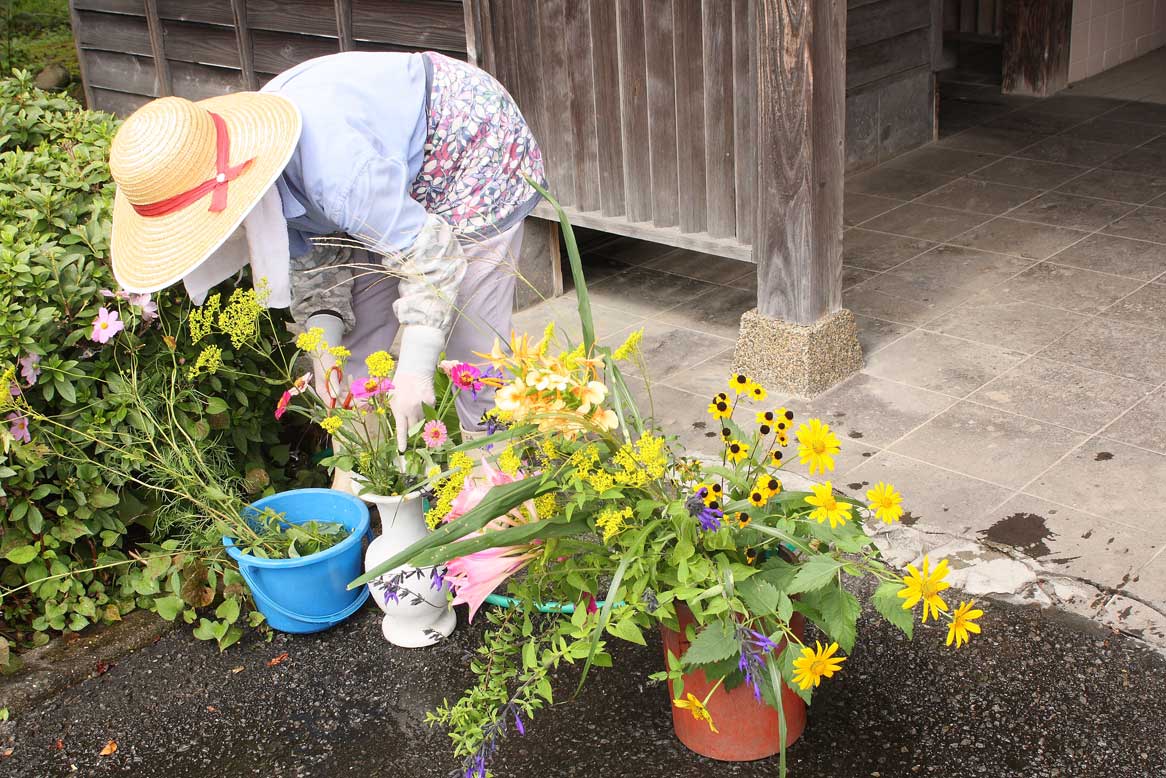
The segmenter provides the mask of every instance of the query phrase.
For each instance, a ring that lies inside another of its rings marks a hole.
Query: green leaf
[[[767,616],[777,612],[781,594],[773,585],[764,579],[755,576],[739,584],[738,590],[752,614],[756,616]]]
[[[225,413],[228,411],[228,405],[223,399],[216,397],[211,397],[207,402],[206,413],[209,415],[215,415]]]
[[[855,596],[839,586],[822,589],[818,600],[820,611],[825,621],[825,628],[830,637],[837,643],[848,656],[853,649],[856,637],[856,623],[861,611],[861,605]]]
[[[783,622],[788,624],[793,614],[793,603],[790,597],[784,592],[779,592],[779,601],[777,609],[777,617]]]
[[[240,600],[236,597],[229,597],[222,602],[216,609],[215,613],[216,617],[232,624],[237,621],[240,613]]]
[[[566,523],[552,519],[548,519],[499,530],[493,530],[477,536],[422,553],[415,559],[414,566],[425,567],[441,564],[457,556],[462,556],[490,548],[505,546],[520,545],[536,539],[547,539],[582,534],[588,532],[591,528],[586,519],[578,519]]]
[[[641,630],[631,617],[621,619],[621,620],[608,626],[607,631],[614,636],[626,641],[640,645],[647,645]]]
[[[161,597],[155,598],[154,603],[155,609],[159,616],[168,621],[174,621],[185,605],[180,597],[171,595],[172,596]]]
[[[120,498],[116,493],[109,491],[100,491],[89,496],[89,502],[93,507],[100,508],[110,508],[116,506],[120,502]]]
[[[815,591],[825,586],[835,579],[843,563],[828,555],[816,555],[810,557],[798,566],[797,572],[787,590],[790,594]]]
[[[21,565],[29,563],[38,556],[38,552],[37,547],[30,545],[22,545],[9,550],[5,556],[8,561],[12,563]]]
[[[902,605],[904,600],[897,595],[904,588],[902,583],[895,581],[884,581],[876,590],[872,599],[875,608],[888,622],[897,627],[909,638],[913,637],[914,620],[912,611],[903,609]]]
[[[694,639],[682,659],[688,665],[705,665],[729,659],[739,653],[739,647],[734,635],[734,631],[726,622],[718,620],[706,626]]]

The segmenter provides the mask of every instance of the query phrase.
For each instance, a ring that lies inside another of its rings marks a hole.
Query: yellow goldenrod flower
[[[545,519],[550,518],[557,513],[557,502],[555,494],[552,491],[535,498],[534,503],[537,516],[541,519]]]
[[[746,375],[737,373],[733,375],[729,381],[729,387],[738,395],[749,390],[753,383]]]
[[[613,355],[614,359],[621,361],[626,360],[637,351],[641,342],[643,334],[643,327],[632,332],[623,343],[615,351]]]
[[[222,364],[222,351],[218,346],[208,345],[202,350],[194,364],[188,370],[188,378],[193,379],[204,373],[209,374],[215,374]]]
[[[393,358],[384,349],[371,354],[366,358],[365,363],[367,369],[370,377],[375,378],[386,378],[390,376],[395,366]]]
[[[923,601],[923,622],[927,621],[929,614],[938,619],[940,612],[948,612],[948,606],[939,594],[951,585],[944,580],[948,572],[948,563],[945,558],[929,573],[929,559],[925,555],[921,571],[913,565],[908,565],[908,575],[903,577],[904,588],[898,592],[898,596],[904,599],[903,610],[911,610],[918,602]]]
[[[221,300],[220,295],[216,293],[208,298],[201,307],[192,309],[189,315],[189,324],[192,342],[197,343],[203,338],[210,334],[215,320],[218,314]]]
[[[732,413],[731,405],[726,399],[715,398],[708,407],[708,412],[715,418],[721,419],[730,417]]]
[[[317,327],[313,327],[302,333],[298,336],[295,342],[296,347],[300,350],[309,353],[317,351],[319,349],[327,347],[323,339],[325,334],[323,328]]]
[[[499,468],[505,473],[512,476],[516,474],[521,466],[521,460],[512,446],[508,446],[499,456],[498,461]]]
[[[691,693],[687,693],[686,699],[674,699],[673,703],[675,707],[689,710],[694,719],[707,722],[710,729],[714,734],[719,732],[715,726],[711,715],[701,700]]]
[[[817,641],[814,649],[803,647],[799,658],[795,659],[793,663],[795,670],[792,680],[803,690],[819,686],[822,678],[831,678],[840,668],[846,657],[834,656],[838,649],[838,643],[833,643],[824,649]]]
[[[750,448],[749,445],[738,440],[732,440],[727,447],[727,457],[730,462],[737,463],[748,457]]]
[[[946,646],[951,646],[954,642],[957,649],[963,644],[969,642],[970,634],[979,634],[981,630],[980,626],[974,623],[974,619],[981,617],[984,611],[978,609],[973,609],[974,601],[961,602],[953,614],[946,641]]]
[[[880,481],[872,489],[867,492],[866,496],[870,504],[870,509],[875,512],[876,517],[889,525],[900,519],[905,510],[901,507],[902,495],[895,491],[893,486]]]
[[[765,400],[768,395],[766,389],[759,384],[754,383],[750,385],[749,390],[748,389],[751,398],[755,401],[760,402]]]
[[[255,289],[236,289],[232,293],[227,304],[218,317],[219,329],[229,336],[234,347],[239,347],[256,336],[258,332],[258,322],[263,310]]]
[[[330,435],[335,435],[343,425],[343,420],[338,416],[328,416],[320,421],[319,424],[324,431]]]
[[[609,508],[602,511],[596,519],[596,528],[603,531],[603,543],[608,543],[626,529],[628,520],[632,519],[633,513],[631,507],[625,507],[621,509]]]
[[[835,498],[832,483],[828,482],[822,484],[811,484],[812,495],[805,498],[806,503],[816,507],[810,514],[810,518],[814,519],[821,523],[828,520],[832,529],[845,524],[851,517],[852,505],[845,502],[840,502]]]
[[[809,463],[809,470],[811,474],[834,470],[834,463],[833,456],[839,452],[840,448],[838,439],[830,430],[829,425],[823,424],[820,419],[811,418],[808,427],[805,423],[798,428],[797,435],[800,444],[799,449],[799,457],[802,464]]]

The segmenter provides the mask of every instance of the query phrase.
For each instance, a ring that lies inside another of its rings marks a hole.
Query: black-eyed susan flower
[[[755,418],[756,423],[760,425],[764,424],[771,425],[774,423],[777,417],[773,410],[767,411],[760,411],[756,413]]]
[[[810,517],[821,523],[828,521],[832,529],[844,524],[851,518],[852,504],[844,502],[840,502],[835,498],[833,488],[829,481],[824,484],[811,484],[812,495],[806,497],[805,502],[816,508],[810,513]]]
[[[711,715],[705,706],[704,702],[691,693],[688,693],[685,699],[674,699],[673,703],[675,707],[689,710],[694,719],[706,722],[713,733],[719,732],[715,726]]]
[[[812,418],[808,424],[801,425],[796,432],[799,442],[799,457],[802,464],[809,464],[809,474],[834,470],[834,462],[833,458],[840,450],[840,444],[838,439],[830,430],[829,425],[822,423],[820,419]]]
[[[794,418],[794,413],[790,410],[784,407],[779,408],[777,412],[778,416],[784,417],[787,422],[792,422]]]
[[[744,529],[750,524],[751,518],[748,513],[741,511],[736,514],[736,517],[735,517],[738,527]]]
[[[757,561],[758,555],[757,551],[753,549],[746,549],[744,553],[746,564],[753,565]]]
[[[732,436],[732,431],[727,427],[723,427],[720,433],[723,440],[728,441]]]
[[[954,612],[949,626],[946,645],[951,646],[954,642],[957,649],[963,644],[969,642],[970,634],[979,634],[981,630],[980,626],[973,621],[982,616],[984,611],[977,609],[973,609],[974,601],[961,602]]]
[[[783,447],[788,447],[789,441],[788,432],[784,431],[779,431],[776,435],[775,439],[778,444]]]
[[[715,398],[709,405],[707,410],[714,418],[723,419],[732,415],[731,406],[727,400]]]
[[[870,509],[874,512],[876,517],[889,525],[900,519],[905,510],[901,507],[902,495],[895,491],[892,485],[880,481],[870,490],[866,494]]]
[[[727,457],[730,462],[737,463],[748,457],[749,451],[749,445],[738,440],[732,440],[727,447]]]
[[[846,658],[834,655],[838,649],[838,643],[833,643],[824,649],[817,641],[814,649],[802,647],[801,656],[795,659],[793,663],[795,670],[792,680],[803,690],[819,686],[822,679],[831,677],[838,671]]]
[[[777,478],[771,475],[762,475],[758,481],[758,487],[763,491],[771,498],[781,493],[783,486],[781,481]]]
[[[949,608],[939,593],[951,586],[945,579],[948,572],[948,563],[946,559],[942,560],[934,569],[929,571],[929,558],[924,556],[921,570],[912,565],[908,565],[908,574],[902,578],[904,588],[898,592],[898,596],[904,599],[903,610],[910,610],[922,600],[923,606],[922,622],[926,622],[930,613],[937,619],[940,612],[947,612]]]
[[[723,496],[723,486],[718,482],[714,482],[709,487],[711,497],[715,500],[720,500]]]
[[[693,490],[695,495],[699,497],[706,505],[713,499],[708,483],[702,483],[696,485]]]
[[[761,385],[756,383],[752,383],[748,390],[751,399],[757,402],[764,401],[768,395],[767,390]]]
[[[748,498],[750,503],[756,507],[762,507],[767,503],[768,497],[766,493],[759,488],[751,490]]]
[[[763,436],[770,434],[772,430],[770,426],[766,424],[759,425],[759,433]]]
[[[770,462],[771,466],[780,468],[784,464],[783,460],[784,456],[783,452],[775,449],[770,453]]]
[[[738,373],[733,375],[729,381],[729,387],[738,395],[748,391],[753,383],[746,375]]]

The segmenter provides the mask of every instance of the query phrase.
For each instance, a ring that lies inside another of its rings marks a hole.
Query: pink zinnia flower
[[[482,389],[481,372],[479,368],[468,363],[461,362],[450,365],[446,371],[453,385],[463,391],[469,391],[475,395]]]
[[[21,376],[26,380],[26,385],[30,387],[36,384],[38,376],[42,372],[37,366],[41,358],[40,354],[30,353],[18,360],[21,367]]]
[[[31,443],[31,436],[29,428],[29,421],[27,417],[16,413],[9,413],[6,418],[10,422],[9,433],[15,440],[27,443]]]
[[[141,318],[143,323],[148,324],[158,318],[158,310],[157,303],[152,301],[150,293],[142,294],[130,294],[128,297],[129,303],[139,308],[141,312]]]
[[[124,323],[120,320],[117,312],[101,306],[97,317],[94,321],[90,339],[99,343],[105,344],[124,328]]]
[[[363,377],[354,380],[351,389],[353,397],[358,401],[366,401],[373,397],[387,392],[392,390],[394,386],[388,378],[379,378]]]
[[[422,432],[425,443],[428,448],[435,448],[440,446],[448,440],[447,428],[443,422],[439,420],[431,420],[424,425]]]
[[[276,407],[274,415],[277,420],[281,419],[288,407],[292,398],[304,392],[310,384],[313,375],[309,372],[295,380],[292,387],[281,395]]]

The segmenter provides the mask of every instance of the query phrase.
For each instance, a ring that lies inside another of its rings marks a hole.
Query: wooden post
[[[168,96],[173,94],[170,70],[164,47],[164,34],[157,8],[157,0],[145,0],[144,5],[152,55],[155,66],[155,96]]]
[[[82,83],[83,94],[85,102],[85,107],[92,110],[96,109],[93,92],[88,71],[88,65],[85,53],[81,46],[81,25],[75,5],[75,0],[69,0],[68,4],[73,36]]]
[[[1002,85],[1004,94],[1028,95],[1042,97],[1049,96],[1064,88],[1068,82],[1072,17],[1072,0],[1012,0],[1003,4],[1003,54]]]
[[[756,103],[758,116],[758,171],[753,254],[758,267],[758,313],[798,325],[810,325],[841,307],[842,213],[845,114],[846,0],[758,0],[758,74]]]
[[[334,4],[337,26],[337,34],[340,52],[354,50],[354,40],[352,18],[351,0],[334,0]]]
[[[254,64],[254,55],[246,5],[246,0],[231,0],[231,4],[239,54],[241,68],[246,86],[249,91],[257,91],[259,87]]]

